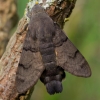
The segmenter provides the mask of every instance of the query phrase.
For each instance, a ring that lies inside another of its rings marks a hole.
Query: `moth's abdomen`
[[[51,71],[52,70],[55,68],[56,64],[56,57],[54,47],[52,42],[48,43],[45,43],[40,45],[39,48],[40,46],[40,51],[42,58],[43,63],[46,69],[47,70]]]
[[[58,66],[56,64],[56,58],[55,49],[52,42],[48,42],[50,43],[44,43],[39,46],[42,59],[43,63],[45,67],[45,69],[40,78],[40,79],[46,86],[48,93],[51,94],[62,92],[63,89],[61,81],[62,81],[62,80],[65,76],[64,70]]]

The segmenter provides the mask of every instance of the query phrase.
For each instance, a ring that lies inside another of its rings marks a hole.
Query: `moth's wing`
[[[69,72],[74,75],[78,76],[87,77],[91,76],[91,71],[89,66],[87,62],[83,56],[82,55],[72,43],[64,33],[59,27],[56,23],[55,26],[55,30],[56,28],[54,39],[53,37],[53,41],[55,46],[56,57],[57,65],[60,66],[68,72]]]
[[[29,31],[28,32],[25,39],[22,52],[21,55],[21,57],[19,63],[18,69],[16,75],[16,86],[17,90],[19,93],[23,93],[27,91],[31,86],[35,85],[37,81],[40,77],[40,76],[42,73],[44,69],[44,67],[41,60],[41,56],[39,51],[38,50],[38,45],[36,40]]]

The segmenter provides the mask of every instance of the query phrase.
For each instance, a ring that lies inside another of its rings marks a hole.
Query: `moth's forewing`
[[[31,86],[35,85],[37,81],[40,77],[44,69],[44,68],[41,58],[40,52],[38,50],[37,45],[37,41],[32,38],[32,34],[31,31],[28,30],[24,43],[23,48],[21,55],[21,57],[19,63],[18,69],[16,75],[16,86],[18,93],[23,93],[27,91]]]
[[[57,65],[60,66],[68,72],[69,72],[74,75],[78,76],[87,77],[91,76],[91,70],[87,62],[80,52],[77,49],[68,38],[65,34],[59,27],[56,23],[55,26],[56,31],[55,36],[53,40],[54,40],[55,48],[56,55]]]

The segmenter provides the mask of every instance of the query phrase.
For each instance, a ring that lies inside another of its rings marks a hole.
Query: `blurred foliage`
[[[71,14],[70,19],[66,24],[64,28],[65,31],[70,39],[74,44],[81,52],[85,57],[90,65],[90,66],[92,70],[92,76],[89,78],[83,78],[74,76],[68,73],[66,73],[66,78],[63,82],[63,92],[59,94],[54,94],[56,95],[51,96],[47,93],[45,87],[40,81],[36,84],[31,100],[100,100],[100,77],[99,79],[100,71],[100,44],[99,46],[100,40],[100,10],[99,12],[100,4],[99,6],[100,0],[95,0],[97,1],[91,0],[77,0],[77,3],[74,10],[73,11],[72,16]],[[18,11],[20,18],[23,16],[25,7],[26,7],[26,2],[27,4],[28,0],[18,0]]]

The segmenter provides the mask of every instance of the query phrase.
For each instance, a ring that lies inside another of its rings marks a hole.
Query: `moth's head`
[[[32,11],[32,15],[34,15],[38,13],[44,13],[45,11],[43,7],[38,4],[37,4],[33,6]]]

